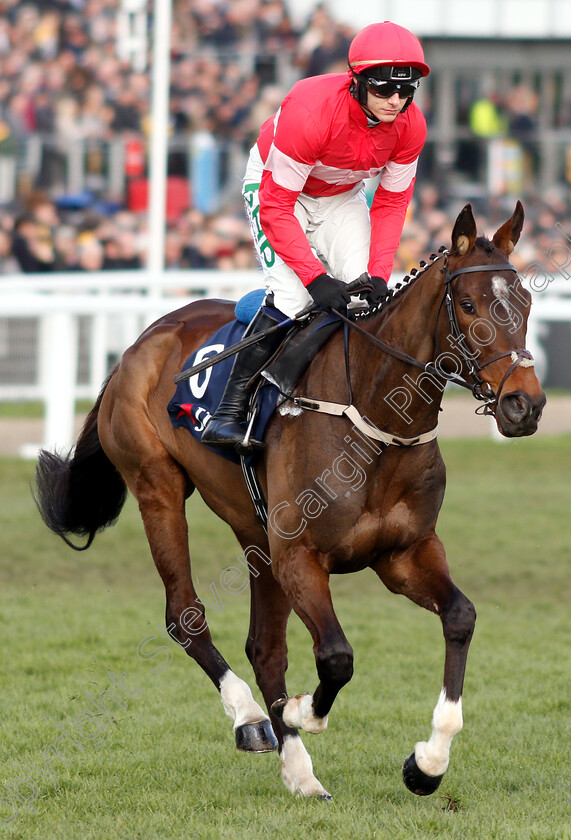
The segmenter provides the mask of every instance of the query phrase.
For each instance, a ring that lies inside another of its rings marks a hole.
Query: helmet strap
[[[365,81],[357,74],[353,74],[352,77],[349,92],[357,100],[362,107],[365,107],[367,102],[367,90]]]
[[[371,118],[377,122],[372,114],[371,115],[367,108],[367,93],[366,82],[361,78],[359,74],[352,74],[351,82],[349,90],[352,97],[357,100],[369,118]],[[404,106],[398,114],[403,114],[408,109],[413,100],[414,96],[410,96],[407,100]]]

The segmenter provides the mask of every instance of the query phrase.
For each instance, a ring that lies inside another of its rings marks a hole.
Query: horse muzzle
[[[533,435],[537,430],[539,421],[546,402],[546,394],[541,390],[538,394],[533,396],[523,391],[514,391],[501,396],[496,409],[496,419],[499,431],[506,437],[516,437]]]

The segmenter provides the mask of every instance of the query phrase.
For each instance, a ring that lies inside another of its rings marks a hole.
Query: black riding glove
[[[332,277],[325,273],[318,275],[307,287],[307,290],[317,305],[326,311],[337,310],[343,314],[346,314],[347,306],[351,299],[350,295],[344,283]]]
[[[369,278],[369,282],[373,284],[374,287],[372,291],[368,292],[364,292],[360,294],[360,299],[365,299],[370,306],[374,306],[382,304],[389,294],[386,281],[382,278],[373,276]]]

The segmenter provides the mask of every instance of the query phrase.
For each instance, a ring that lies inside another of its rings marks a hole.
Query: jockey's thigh
[[[265,273],[265,278],[267,291],[273,294],[273,306],[289,317],[294,317],[314,301],[295,272],[278,257],[275,265]]]
[[[293,317],[313,303],[313,299],[297,275],[276,253],[274,263],[265,273],[267,291],[273,293],[274,299],[274,306],[289,317]],[[304,208],[300,203],[296,202],[294,213],[304,231],[307,227],[307,218]]]
[[[337,196],[316,198],[300,195],[299,202],[305,207],[308,218],[307,236],[311,245],[319,256],[326,261],[331,275],[345,282],[351,282],[367,272],[369,257],[371,230],[370,219],[364,191],[357,185],[352,191]]]
[[[263,170],[263,164],[256,144],[251,150],[243,184],[243,195],[250,224],[254,244],[264,276],[267,290],[274,295],[274,306],[289,317],[293,317],[312,303],[312,299],[297,275],[274,251],[261,227],[259,201],[259,188]],[[295,214],[303,230],[306,231],[308,222],[305,209],[296,202]]]

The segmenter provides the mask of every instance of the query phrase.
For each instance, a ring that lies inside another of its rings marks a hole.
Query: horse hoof
[[[261,721],[242,725],[236,728],[235,732],[237,749],[243,751],[260,753],[273,751],[278,748],[278,742],[268,718]]]
[[[444,774],[437,776],[430,776],[421,771],[416,762],[414,751],[403,764],[403,779],[406,786],[412,793],[421,796],[429,795],[435,792],[439,786]]]

